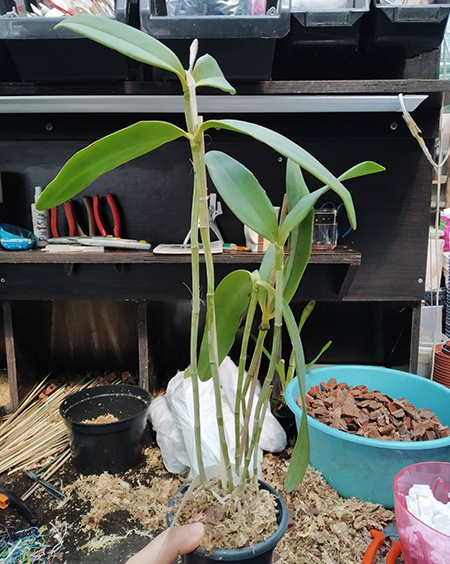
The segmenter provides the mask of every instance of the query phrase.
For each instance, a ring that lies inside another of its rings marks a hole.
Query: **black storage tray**
[[[369,13],[370,5],[370,0],[348,0],[345,8],[337,10],[332,10],[312,12],[296,12],[291,9],[291,14],[292,18],[290,35],[292,39],[292,46],[308,46],[310,45],[316,49],[330,49],[343,46],[350,46],[355,49],[359,43],[362,17]]]
[[[207,53],[215,57],[226,77],[231,80],[266,80],[271,79],[276,39],[286,36],[290,29],[289,0],[279,0],[277,13],[273,15],[235,16],[171,16],[157,15],[155,0],[140,0],[140,15],[141,29],[160,40],[174,51],[187,69],[189,54],[189,46],[193,39],[199,39],[199,55]],[[164,74],[164,78],[172,78],[168,74]]]
[[[0,40],[7,48],[21,81],[46,81],[50,82],[71,81],[97,81],[126,80],[128,76],[126,57],[93,41],[83,38],[76,34],[64,29],[54,30],[55,25],[65,18],[34,18],[16,17],[12,18],[0,16]],[[115,19],[123,23],[128,23],[129,0],[116,0],[116,12]]]
[[[387,47],[395,47],[408,50],[417,53],[428,51],[439,47],[443,40],[450,10],[450,0],[443,0],[437,3],[422,5],[390,5],[379,0],[373,0],[373,23],[369,41],[372,46]]]
[[[286,38],[278,42],[275,62],[274,77],[278,79],[325,79],[346,77],[352,65],[351,58],[358,50],[360,42],[361,26],[364,17],[368,16],[370,8],[370,0],[347,0],[347,6],[343,9],[320,11],[295,11],[291,6],[291,30]]]

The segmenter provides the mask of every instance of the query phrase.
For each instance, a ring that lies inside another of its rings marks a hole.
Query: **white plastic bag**
[[[182,435],[190,463],[191,473],[196,476],[199,472],[197,461],[195,439],[193,394],[191,378],[184,378],[184,372],[179,372],[168,384],[166,396],[176,424]],[[201,414],[202,448],[203,458],[205,467],[216,466],[220,461],[220,448],[216,417],[213,383],[211,379],[206,382],[198,381],[199,387]]]
[[[190,466],[190,461],[185,448],[184,441],[179,429],[176,424],[168,404],[165,396],[160,396],[152,400],[149,411],[149,418],[156,433],[156,440],[161,452],[165,467],[168,471],[176,474],[184,472]]]
[[[197,460],[195,438],[192,382],[191,378],[184,378],[184,372],[179,372],[168,384],[164,403],[158,398],[151,403],[159,402],[151,410],[151,420],[157,434],[157,441],[160,446],[165,466],[170,471],[176,473],[173,469],[181,465],[190,467],[192,478],[199,474]],[[219,467],[221,463],[221,455],[216,416],[216,408],[213,381],[199,382],[201,431],[202,452],[205,468]],[[225,436],[232,464],[234,462],[235,440],[234,410],[238,372],[238,368],[228,356],[219,368]],[[268,408],[261,435],[260,449],[258,454],[259,466],[262,460],[262,449],[272,452],[283,451],[287,443],[285,432]],[[250,431],[253,426],[253,413],[250,422]],[[258,399],[256,395],[254,402],[254,408]]]
[[[281,452],[287,447],[287,439],[285,431],[273,415],[269,404],[268,406],[261,434],[260,443],[260,448],[271,453]],[[219,375],[221,387],[225,394],[229,403],[234,409],[236,394],[238,374],[238,368],[228,355],[220,365]],[[254,414],[260,390],[260,386],[258,381],[252,409],[252,417],[250,423],[250,434],[253,428]]]

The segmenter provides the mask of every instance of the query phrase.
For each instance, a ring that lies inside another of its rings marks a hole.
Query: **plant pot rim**
[[[115,384],[113,385],[106,385],[88,388],[69,394],[60,405],[59,412],[66,425],[70,425],[79,432],[89,434],[104,434],[115,433],[127,427],[140,415],[149,409],[151,398],[150,393],[141,387],[127,384]],[[110,396],[128,396],[140,400],[142,404],[142,409],[138,412],[132,415],[107,423],[86,423],[73,419],[70,415],[70,410],[80,403],[88,403]]]
[[[212,561],[230,562],[251,559],[274,549],[286,532],[289,518],[288,511],[285,501],[277,491],[264,481],[258,480],[259,484],[262,488],[267,490],[275,496],[278,503],[278,526],[274,533],[267,539],[252,546],[234,549],[217,549],[210,553],[206,553],[202,548],[198,548],[192,553]],[[188,488],[188,483],[179,488],[172,498],[169,503],[169,507],[173,507],[177,495]],[[173,511],[166,514],[166,524],[170,527]]]

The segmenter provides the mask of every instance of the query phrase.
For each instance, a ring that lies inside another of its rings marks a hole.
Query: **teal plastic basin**
[[[327,426],[308,416],[311,446],[310,459],[311,466],[322,473],[324,478],[341,496],[348,498],[353,496],[362,500],[381,504],[389,508],[394,507],[393,481],[398,472],[409,465],[427,461],[437,461],[450,462],[450,437],[431,441],[414,442],[385,441],[357,436]],[[425,378],[399,371],[378,367],[350,365],[319,368],[307,373],[307,389],[333,377],[352,386],[366,385],[370,391],[378,390],[396,399],[404,397],[418,408],[428,408],[437,415],[443,425],[450,425],[450,390]],[[288,406],[295,415],[298,424],[300,423],[301,411],[296,402],[299,392],[298,382],[295,378],[287,387],[285,395]]]

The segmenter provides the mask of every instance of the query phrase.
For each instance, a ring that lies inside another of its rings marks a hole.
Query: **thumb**
[[[128,564],[171,564],[180,555],[188,554],[196,549],[199,545],[204,535],[204,527],[202,523],[196,523],[188,525],[173,527],[167,530],[156,538],[142,550],[129,560]]]

